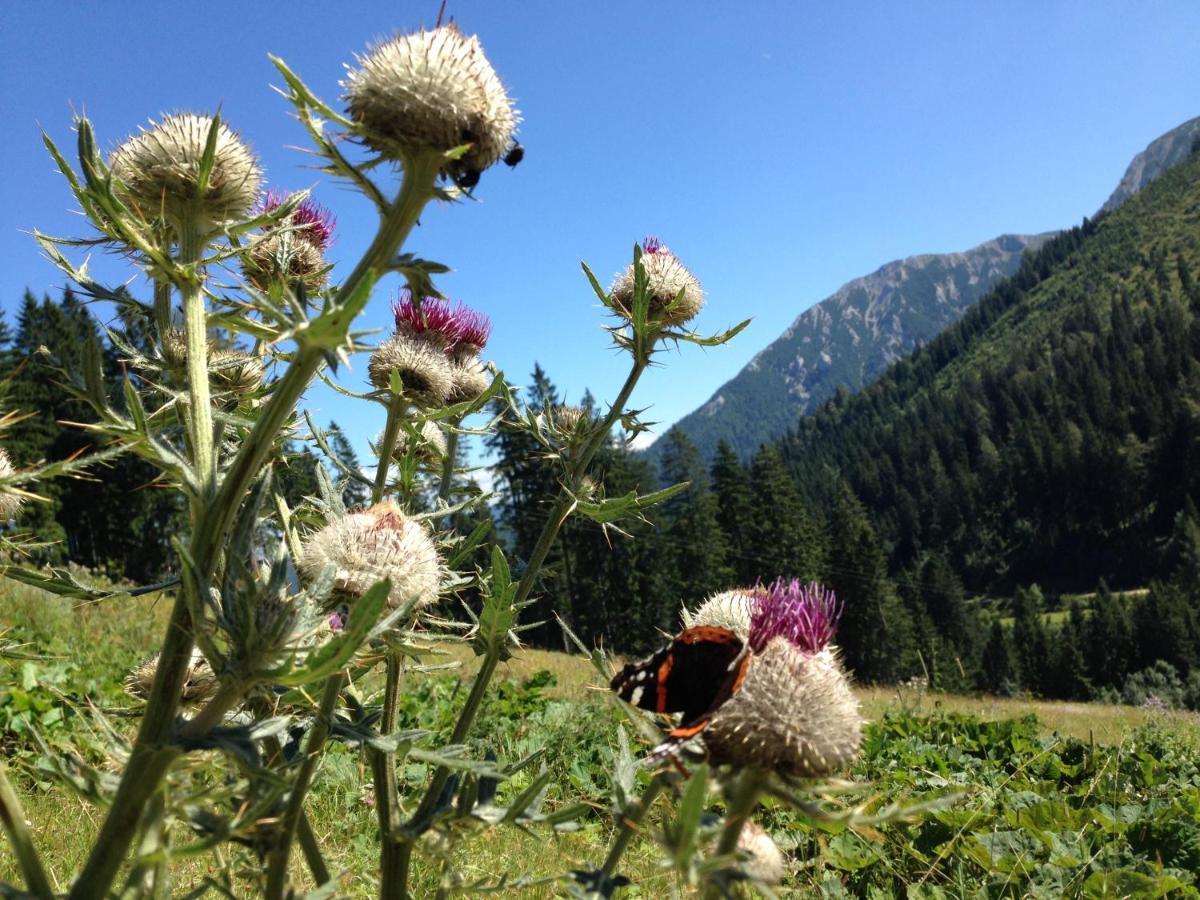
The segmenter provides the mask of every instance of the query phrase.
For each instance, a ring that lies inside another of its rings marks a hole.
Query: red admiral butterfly
[[[612,680],[610,685],[620,698],[637,707],[660,713],[682,713],[679,725],[668,732],[667,739],[650,753],[646,760],[653,761],[672,755],[678,747],[705,729],[711,721],[714,712],[740,688],[749,662],[749,655],[743,641],[731,630],[715,626],[695,626],[684,630],[668,644],[643,661],[626,664]]]

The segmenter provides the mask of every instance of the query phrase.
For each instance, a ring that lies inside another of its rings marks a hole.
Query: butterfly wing
[[[612,681],[611,688],[623,699],[635,706],[660,713],[682,712],[680,725],[671,732],[677,745],[703,730],[715,709],[727,700],[740,684],[748,658],[742,641],[733,631],[715,626],[697,626],[685,630],[668,644],[644,660],[626,665]]]

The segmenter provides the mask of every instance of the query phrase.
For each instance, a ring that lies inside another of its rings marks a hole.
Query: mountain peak
[[[1158,177],[1166,170],[1180,163],[1189,156],[1196,141],[1200,139],[1200,117],[1196,117],[1182,124],[1154,140],[1131,161],[1118,185],[1100,210],[1104,212],[1111,211]]]

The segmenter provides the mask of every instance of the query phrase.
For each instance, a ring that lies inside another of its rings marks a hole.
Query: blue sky
[[[807,308],[847,281],[904,255],[965,249],[1003,232],[1039,232],[1071,224],[1100,207],[1133,155],[1164,131],[1200,113],[1200,4],[1192,2],[764,3],[493,2],[450,0],[448,10],[464,30],[477,33],[523,113],[524,163],[485,174],[475,202],[429,211],[407,248],[455,268],[438,283],[447,294],[488,312],[496,323],[489,355],[519,384],[537,359],[573,401],[589,386],[602,402],[617,393],[625,365],[609,348],[597,305],[578,267],[582,258],[604,279],[627,263],[633,242],[648,233],[659,234],[700,277],[710,299],[697,325],[713,331],[753,315],[753,325],[726,348],[705,351],[687,345],[644,379],[633,401],[664,426],[702,403]],[[434,22],[439,4],[294,2],[287,5],[218,2],[200,4],[43,2],[5,5],[0,33],[0,74],[6,123],[0,166],[5,175],[0,213],[0,301],[11,319],[24,289],[56,292],[63,282],[23,230],[78,236],[86,230],[41,144],[39,126],[71,150],[71,109],[85,109],[106,149],[163,111],[220,109],[261,156],[270,184],[291,189],[310,186],[339,219],[333,258],[347,270],[370,238],[375,217],[365,199],[305,168],[304,134],[271,86],[281,82],[265,54],[280,54],[323,97],[336,101],[344,64],[376,38]],[[316,388],[307,400],[319,419],[337,418],[361,450],[380,427],[377,414]],[[393,282],[381,285],[364,324],[385,328]],[[111,257],[96,256],[92,271],[115,282],[133,275]],[[342,380],[361,390],[365,358]]]

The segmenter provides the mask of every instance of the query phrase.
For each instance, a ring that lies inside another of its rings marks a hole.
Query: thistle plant
[[[589,810],[582,804],[543,814],[546,771],[504,806],[496,801],[496,784],[533,761],[497,762],[468,742],[497,666],[519,648],[520,617],[538,591],[542,567],[564,521],[577,514],[611,529],[683,488],[605,498],[589,469],[617,427],[631,437],[646,428],[627,407],[641,375],[663,348],[680,342],[720,345],[746,325],[709,337],[688,329],[704,302],[698,281],[656,238],[634,247],[632,261],[606,292],[586,265],[583,272],[609,315],[610,340],[629,357],[629,372],[615,400],[602,412],[521,409],[507,383],[482,356],[493,326],[486,315],[442,298],[433,280],[448,267],[407,252],[405,243],[427,203],[453,202],[478,186],[487,169],[513,150],[519,115],[478,41],[449,25],[388,39],[359,57],[344,80],[344,112],[318,98],[282,60],[272,58],[325,176],[346,182],[372,201],[379,218],[376,234],[347,272],[332,269],[325,258],[335,223],[308,193],[263,192],[264,176],[248,141],[216,114],[164,115],[105,155],[87,118],[76,118],[77,167],[46,137],[46,145],[95,234],[83,240],[36,235],[44,251],[87,297],[116,304],[128,328],[107,333],[126,363],[118,405],[103,381],[98,344],[84,347],[82,369],[57,373],[96,416],[88,427],[104,448],[85,458],[17,473],[0,451],[0,514],[11,515],[41,482],[129,453],[149,462],[186,503],[186,526],[174,540],[179,574],[168,583],[128,591],[166,590],[173,606],[159,652],[128,677],[129,693],[144,703],[132,737],[103,722],[118,778],[75,759],[47,765],[103,811],[99,832],[68,892],[72,900],[110,896],[171,896],[171,845],[187,834],[186,854],[213,852],[216,868],[230,871],[228,852],[251,855],[261,878],[255,887],[272,900],[301,895],[292,862],[297,844],[320,897],[338,888],[305,807],[331,741],[362,748],[369,760],[380,837],[379,896],[409,897],[413,855],[429,852],[449,870],[453,847],[472,826],[560,827]],[[487,566],[467,565],[483,535],[454,533],[452,513],[487,498],[454,499],[458,437],[493,427],[467,428],[467,420],[491,405],[510,427],[527,429],[560,469],[560,489],[534,550],[517,576],[496,547]],[[444,641],[466,642],[480,661],[445,746],[397,725],[406,672],[420,668]],[[380,406],[385,422],[372,475],[333,458],[326,435],[298,405],[315,379],[325,380],[351,399]],[[53,896],[25,821],[1,767],[0,815],[32,897]],[[69,256],[80,243],[116,250],[147,277],[149,297],[100,284]],[[330,456],[339,480],[320,469],[318,493],[293,506],[278,482],[294,441],[307,441]],[[394,301],[395,330],[371,347],[355,322],[392,274],[406,284]],[[11,566],[6,575],[67,596],[111,599],[62,571],[40,572]],[[427,783],[415,794],[398,789],[397,768],[415,760],[431,767]],[[369,353],[359,393],[334,383],[333,375]],[[458,624],[438,612],[468,589],[481,599]],[[342,490],[351,482],[370,493],[365,508],[346,509]],[[192,762],[205,753],[222,775],[214,780]],[[347,139],[365,149],[361,164],[343,152]],[[382,668],[383,690],[369,690]]]

